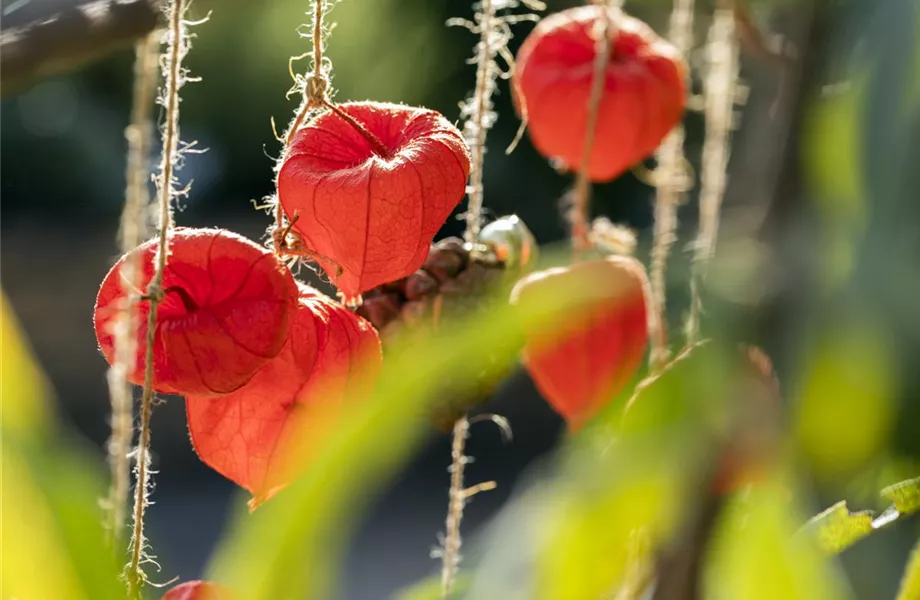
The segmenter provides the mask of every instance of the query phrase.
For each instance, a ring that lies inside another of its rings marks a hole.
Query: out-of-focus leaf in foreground
[[[44,375],[38,367],[22,333],[20,326],[5,295],[0,295],[0,380],[0,398],[2,398],[2,424],[4,433],[37,436],[47,429],[51,420],[48,402],[51,393]]]
[[[841,481],[849,479],[884,453],[888,436],[894,423],[897,374],[893,371],[895,362],[891,339],[878,325],[850,315],[846,327],[838,327],[828,331],[816,343],[804,365],[805,371],[795,406],[795,427],[798,445],[808,463],[822,480]]]
[[[426,578],[419,582],[401,590],[394,596],[395,600],[442,600],[443,596],[443,586],[440,574]],[[470,580],[466,573],[460,573],[453,583],[452,590],[452,594],[458,598],[462,597],[469,587]]]
[[[692,503],[683,501],[708,492],[699,489],[700,478],[712,457],[713,441],[725,426],[727,391],[732,388],[730,377],[735,351],[710,344],[683,353],[656,379],[646,381],[626,412],[607,410],[589,427],[568,441],[554,460],[505,509],[481,541],[485,552],[476,559],[477,568],[467,598],[594,600],[612,595],[629,579],[638,539],[655,552],[668,544]]]
[[[872,511],[850,512],[845,501],[840,502],[812,518],[802,529],[802,535],[813,537],[822,551],[828,554],[838,554],[875,531],[893,525],[903,517],[908,516],[920,510],[920,478],[903,481],[884,488],[879,495],[893,503],[889,508],[876,517]]]
[[[850,512],[845,501],[841,501],[811,519],[805,529],[812,532],[821,550],[829,554],[836,554],[870,534],[873,530],[872,524],[873,514],[869,511]]]
[[[920,540],[918,540],[910,554],[904,573],[902,577],[898,594],[895,600],[915,600],[920,599]]]
[[[47,410],[48,387],[23,338],[8,303],[4,297],[0,319],[2,387],[2,439],[0,446],[2,465],[2,533],[0,537],[3,559],[0,563],[0,595],[4,598],[53,598],[57,600],[100,600],[123,598],[125,590],[120,583],[115,559],[104,543],[98,499],[102,492],[102,482],[72,440],[62,443],[65,434],[53,423]]]
[[[755,487],[748,495],[737,496],[725,512],[710,549],[710,568],[707,574],[708,597],[715,599],[776,600],[818,600],[847,599],[853,597],[838,567],[824,556],[811,539],[795,535],[797,525],[800,521],[796,504],[790,501],[788,485],[775,480]]]
[[[920,478],[916,478],[897,483],[882,489],[880,493],[883,497],[891,501],[895,509],[902,514],[912,514],[920,510]]]
[[[328,597],[332,589],[336,561],[363,506],[410,456],[428,430],[427,417],[431,404],[440,393],[460,392],[484,371],[504,369],[515,358],[522,325],[536,320],[548,327],[558,327],[579,303],[579,289],[590,290],[590,280],[579,286],[549,291],[543,300],[526,309],[511,308],[503,298],[464,323],[443,323],[437,336],[408,340],[401,347],[390,350],[374,394],[366,400],[354,399],[355,412],[333,432],[312,460],[303,476],[288,489],[254,513],[237,519],[209,569],[209,578],[225,584],[245,598],[255,600]],[[452,389],[444,390],[446,381],[457,382]]]

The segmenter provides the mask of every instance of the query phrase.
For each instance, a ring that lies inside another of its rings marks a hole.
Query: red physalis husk
[[[225,230],[177,228],[169,236],[169,257],[162,284],[164,296],[158,310],[155,340],[153,389],[160,393],[209,395],[227,393],[243,386],[262,365],[279,353],[287,338],[297,296],[297,285],[290,272],[272,253],[242,236]],[[122,257],[111,269],[103,281],[97,297],[94,315],[95,331],[100,348],[110,364],[115,360],[110,321],[133,300],[124,294],[120,275],[126,257]],[[127,379],[142,386],[144,379],[149,302],[142,298],[138,301],[138,326],[135,364]],[[157,241],[150,240],[131,252],[139,254],[142,273],[136,297],[143,296],[153,275]]]
[[[332,111],[320,115],[297,132],[278,175],[278,199],[287,218],[299,217],[294,226],[310,250],[331,261],[318,261],[347,299],[381,284],[406,277],[422,266],[435,234],[464,196],[470,168],[469,151],[459,130],[435,110],[374,102],[343,103],[337,107],[355,120],[365,133]],[[376,140],[368,140],[367,132]]]
[[[334,430],[350,400],[355,400],[366,394],[376,377],[382,361],[380,341],[374,328],[361,317],[306,286],[302,287],[288,342],[278,356],[267,364],[241,389],[219,398],[188,396],[186,403],[189,429],[193,445],[200,459],[215,470],[253,494],[249,508],[254,509],[283,488],[302,470],[328,432]]]
[[[228,588],[214,583],[196,580],[183,583],[173,587],[163,596],[161,600],[231,600],[235,597]]]
[[[678,51],[641,21],[610,8],[611,51],[600,102],[588,172],[593,181],[609,181],[653,153],[670,130],[680,122],[686,103],[685,66]],[[602,8],[598,6],[580,6],[551,15],[540,22],[522,44],[517,56],[512,88],[515,104],[520,115],[525,105],[530,136],[536,149],[548,158],[557,160],[565,170],[574,171],[579,168],[584,150],[588,104],[592,86],[597,36],[601,31]]]
[[[649,286],[645,270],[641,263],[630,257],[616,256],[533,273],[518,282],[511,294],[512,303],[523,306],[529,303],[538,303],[549,294],[574,294],[577,304],[565,318],[563,324],[554,326],[534,325],[525,330],[524,363],[540,392],[555,410],[567,420],[571,428],[577,428],[603,408],[605,404],[616,397],[636,374],[643,360],[648,339],[648,308]]]

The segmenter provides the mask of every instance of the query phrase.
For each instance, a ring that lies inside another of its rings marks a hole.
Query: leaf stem
[[[183,19],[186,7],[184,0],[171,0],[166,7],[169,26],[166,37],[167,49],[163,65],[165,90],[160,100],[165,106],[165,122],[162,134],[162,157],[157,178],[159,199],[159,233],[154,275],[148,286],[149,306],[147,329],[144,384],[140,407],[140,428],[136,459],[136,482],[135,486],[130,560],[126,575],[131,596],[139,598],[146,578],[141,566],[145,554],[144,517],[148,501],[150,470],[149,457],[151,412],[154,400],[153,379],[154,350],[158,308],[163,296],[162,284],[169,251],[169,235],[173,225],[172,200],[174,193],[173,182],[174,170],[179,158],[178,138],[179,92],[183,78],[182,60],[187,50],[185,24]]]
[[[151,117],[154,91],[156,86],[157,61],[160,32],[152,32],[135,44],[134,85],[130,124],[124,133],[128,143],[125,198],[120,227],[120,247],[126,258],[121,271],[121,288],[126,297],[131,297],[138,286],[139,267],[137,259],[129,253],[140,244],[147,235],[146,209],[150,201],[147,183],[149,173],[147,163],[150,152],[153,126]],[[119,549],[124,539],[124,528],[130,484],[130,448],[133,438],[133,409],[132,386],[127,379],[129,372],[134,368],[138,322],[135,302],[131,300],[113,321],[112,332],[114,340],[115,360],[107,375],[111,406],[111,434],[107,444],[107,451],[111,474],[110,486],[105,503],[105,528],[112,546]]]

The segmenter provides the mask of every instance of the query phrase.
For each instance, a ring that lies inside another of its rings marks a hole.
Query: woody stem
[[[389,160],[393,158],[393,153],[371,132],[362,124],[353,117],[336,105],[328,101],[324,101],[324,106],[330,110],[345,121],[367,140],[376,154],[385,159]]]

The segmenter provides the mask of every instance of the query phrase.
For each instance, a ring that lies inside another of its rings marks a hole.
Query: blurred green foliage
[[[807,202],[817,209],[820,236],[802,252],[817,255],[818,298],[802,295],[807,334],[795,339],[797,360],[783,382],[790,410],[776,445],[779,451],[761,479],[727,497],[701,561],[706,599],[849,598],[854,596],[833,556],[878,528],[867,513],[850,513],[846,503],[835,504],[801,530],[817,507],[808,479],[814,476],[820,488],[840,495],[868,472],[872,492],[894,481],[898,428],[916,433],[916,405],[900,406],[897,398],[910,397],[916,353],[895,332],[917,333],[916,301],[920,288],[910,257],[918,243],[916,220],[904,217],[907,200],[915,201],[920,160],[920,10],[910,2],[853,2],[855,19],[879,6],[857,52],[847,36],[837,59],[849,85],[813,98],[802,141],[810,189]],[[714,495],[704,474],[750,398],[730,384],[737,365],[731,324],[713,319],[706,330],[716,340],[643,389],[627,427],[621,422],[624,397],[578,435],[568,437],[553,456],[538,467],[491,526],[471,543],[459,592],[470,598],[596,598],[615,591],[630,575],[637,534],[652,554],[672,548],[699,511],[697,504]],[[511,363],[521,322],[563,320],[577,290],[565,290],[529,315],[509,309],[499,297],[479,315],[443,330],[436,340],[412,340],[388,366],[375,393],[331,439],[300,480],[250,516],[242,499],[210,566],[210,576],[235,588],[244,599],[325,598],[335,592],[340,558],[366,505],[409,459],[428,433],[426,414],[441,392],[457,391],[483,368],[501,369]],[[97,459],[57,422],[47,401],[51,394],[4,299],[0,321],[2,385],[2,597],[105,600],[122,596],[116,557],[104,546],[97,503],[104,489]],[[250,210],[246,200],[270,189],[271,165],[257,140],[273,153],[268,115],[282,122],[292,107],[280,93],[291,84],[283,58],[305,49],[294,31],[304,9],[301,2],[227,3],[201,0],[196,10],[215,9],[210,23],[200,26],[189,66],[206,81],[185,91],[182,126],[193,135],[203,131],[230,167],[209,202]],[[472,79],[463,63],[473,42],[465,31],[440,27],[457,8],[446,0],[414,2],[352,0],[335,7],[331,20],[338,23],[330,50],[339,100],[364,97],[429,105],[453,116]],[[492,209],[518,208],[543,240],[562,231],[552,199],[564,184],[524,148],[524,158],[491,152]],[[94,151],[100,140],[76,134],[69,142],[42,149],[48,159],[75,170],[85,198],[119,205],[121,157]],[[917,511],[920,494],[915,479],[882,490],[899,515]],[[128,66],[124,57],[90,71],[83,85],[124,79]],[[920,554],[914,550],[898,600],[920,595]],[[506,103],[492,149],[502,148],[517,126]],[[405,598],[437,596],[430,582]],[[23,176],[43,185],[42,178],[27,168]],[[601,212],[615,204],[609,198],[598,203]]]

